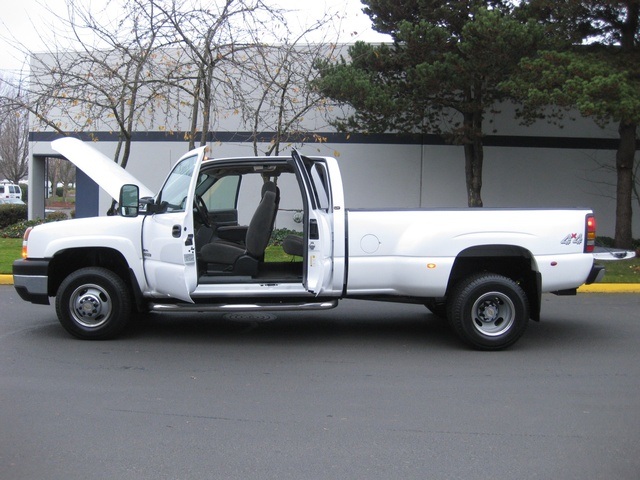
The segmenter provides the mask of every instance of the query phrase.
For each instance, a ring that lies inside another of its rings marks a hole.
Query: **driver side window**
[[[186,205],[186,199],[189,191],[189,187],[195,164],[197,160],[197,155],[185,159],[176,165],[164,184],[159,197],[159,202],[165,206],[165,212],[180,212],[185,211]]]

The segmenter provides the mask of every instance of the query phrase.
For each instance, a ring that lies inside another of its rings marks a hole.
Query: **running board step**
[[[279,311],[302,310],[323,310],[335,308],[338,304],[338,299],[329,301],[317,302],[289,303],[284,304],[275,303],[253,304],[189,304],[185,303],[173,304],[152,303],[150,306],[151,311],[160,312],[197,312],[201,313],[210,312],[258,311]]]

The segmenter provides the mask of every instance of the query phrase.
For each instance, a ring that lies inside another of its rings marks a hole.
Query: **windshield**
[[[185,211],[186,205],[186,201],[193,172],[197,159],[197,154],[185,159],[177,164],[167,179],[159,195],[158,199],[160,204],[164,205],[166,212],[176,212]]]

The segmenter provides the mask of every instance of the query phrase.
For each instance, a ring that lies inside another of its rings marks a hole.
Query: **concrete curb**
[[[579,293],[640,293],[640,283],[627,284],[619,283],[598,283],[594,284],[581,286],[578,290]],[[13,285],[13,279],[12,275],[0,274],[0,285]]]
[[[640,293],[640,283],[629,283],[625,284],[621,283],[596,283],[594,284],[581,286],[578,290],[579,293]]]

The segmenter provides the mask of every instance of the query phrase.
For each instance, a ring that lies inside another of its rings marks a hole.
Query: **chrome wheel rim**
[[[495,337],[503,334],[511,328],[515,321],[515,306],[511,299],[503,293],[494,291],[483,294],[477,299],[473,305],[471,313],[472,315],[472,324],[477,331],[483,335],[491,337]]]
[[[111,298],[105,289],[98,285],[92,284],[87,284],[79,287],[74,290],[70,297],[69,304],[71,314],[75,322],[86,328],[95,328],[99,327],[108,321],[113,308],[113,304]]]

